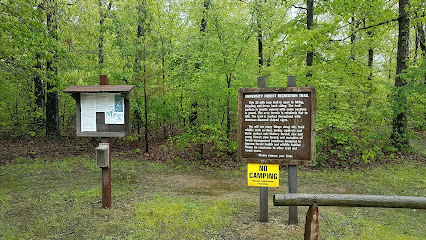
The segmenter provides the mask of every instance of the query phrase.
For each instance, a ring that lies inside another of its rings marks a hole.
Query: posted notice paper
[[[92,131],[96,132],[96,113],[100,112],[105,114],[105,124],[124,124],[124,101],[123,97],[119,94],[107,93],[81,93],[81,131],[83,132]]]

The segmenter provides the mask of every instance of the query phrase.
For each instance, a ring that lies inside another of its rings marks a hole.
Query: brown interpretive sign
[[[245,88],[239,89],[238,106],[239,121],[238,126],[239,147],[238,154],[240,160],[250,163],[284,163],[294,165],[312,165],[315,161],[315,123],[316,101],[316,91],[314,87],[289,87],[285,88]]]

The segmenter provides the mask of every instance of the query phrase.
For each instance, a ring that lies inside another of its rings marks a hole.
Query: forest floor
[[[94,148],[98,145],[98,140],[73,138],[54,142],[31,140],[0,140],[0,160],[7,164],[0,164],[0,239],[303,239],[305,216],[308,207],[298,207],[299,225],[288,225],[288,207],[275,207],[269,202],[269,223],[259,223],[259,188],[246,186],[246,164],[226,162],[220,165],[192,160],[186,161],[179,157],[179,153],[171,152],[172,159],[168,161],[153,150],[150,155],[139,152],[141,147],[133,142],[113,142],[112,179],[112,209],[101,209],[101,174],[94,161]],[[391,163],[377,164],[354,169],[298,168],[298,191],[306,193],[339,193],[426,196],[426,162],[421,154],[400,156]],[[426,239],[426,210],[364,208],[320,207],[320,239]],[[269,188],[269,200],[276,193],[287,193],[287,173],[283,169],[280,173],[280,188]],[[151,149],[161,152],[167,152],[158,144]],[[415,142],[417,149],[422,150],[422,142]]]
[[[129,138],[111,138],[112,158],[129,159],[161,163],[178,163],[190,161],[214,167],[229,168],[239,167],[234,153],[230,155],[226,154],[218,154],[208,146],[204,147],[204,156],[199,157],[199,147],[187,147],[182,151],[178,150],[170,141],[163,140],[159,140],[155,142],[150,142],[148,153],[144,153],[144,143],[140,140]],[[16,163],[20,158],[32,160],[40,158],[43,159],[61,159],[67,157],[80,156],[84,154],[94,154],[94,150],[100,142],[99,138],[75,137],[62,137],[61,139],[50,141],[40,138],[16,139],[0,139],[0,165],[10,163]],[[352,164],[345,165],[335,156],[330,155],[325,164],[321,164],[322,167],[337,169],[338,168],[363,168],[386,163],[398,162],[402,157],[424,162],[426,162],[426,132],[418,132],[416,138],[410,140],[410,150],[390,160],[388,155],[367,164],[360,162],[355,162],[352,160],[347,160]],[[352,157],[349,155],[344,157]]]

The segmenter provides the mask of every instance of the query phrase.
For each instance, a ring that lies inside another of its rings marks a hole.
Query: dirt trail
[[[230,178],[223,177],[217,178],[211,175],[195,174],[166,174],[158,176],[150,182],[152,188],[162,191],[168,195],[193,195],[210,201],[228,199],[245,202],[251,206],[252,211],[241,213],[233,223],[217,235],[212,237],[212,239],[242,239],[246,240],[251,239],[300,239],[303,237],[305,217],[307,207],[298,207],[299,221],[299,225],[291,225],[287,224],[288,218],[288,207],[274,207],[272,201],[273,194],[282,193],[286,192],[288,186],[282,182],[280,188],[270,188],[269,193],[269,223],[259,223],[259,188],[255,187],[248,187],[245,177],[228,177]]]

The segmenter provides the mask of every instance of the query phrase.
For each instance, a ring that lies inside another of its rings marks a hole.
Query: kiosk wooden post
[[[102,137],[101,139],[101,143],[108,143],[109,145],[108,153],[109,157],[109,167],[102,167],[102,208],[110,208],[112,203],[111,196],[111,151],[110,146],[111,148],[110,138]]]
[[[102,208],[110,208],[111,206],[112,201],[111,196],[111,148],[111,142],[109,137],[102,137],[101,139],[101,143],[108,143],[109,145],[108,152],[109,158],[109,162],[108,167],[104,167],[100,169],[102,169]],[[109,82],[106,75],[100,75],[100,85],[109,85]]]

